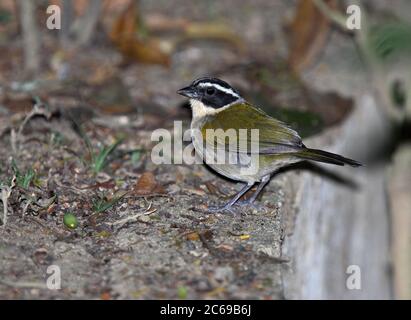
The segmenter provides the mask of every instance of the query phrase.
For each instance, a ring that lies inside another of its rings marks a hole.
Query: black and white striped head
[[[217,109],[234,103],[238,101],[243,100],[237,91],[226,82],[217,78],[203,77],[196,80],[192,82],[190,86],[181,89],[176,92],[179,94],[188,97],[188,98],[202,102],[205,106]]]

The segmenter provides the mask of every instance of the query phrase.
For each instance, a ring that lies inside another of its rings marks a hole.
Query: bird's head
[[[205,107],[210,108],[218,109],[232,104],[243,99],[240,95],[237,90],[232,87],[226,82],[217,78],[208,77],[205,77],[194,80],[188,87],[185,87],[177,91],[178,94],[182,95],[191,99],[195,101],[201,102]]]

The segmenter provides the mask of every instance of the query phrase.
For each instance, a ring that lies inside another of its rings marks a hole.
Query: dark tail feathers
[[[297,156],[302,159],[315,161],[343,166],[347,164],[348,165],[355,167],[362,166],[362,164],[354,160],[346,158],[342,156],[332,153],[321,150],[315,149],[309,149],[307,148],[297,153]]]

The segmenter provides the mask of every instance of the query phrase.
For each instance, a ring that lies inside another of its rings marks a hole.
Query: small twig
[[[49,231],[53,234],[59,239],[65,238],[63,237],[65,236],[64,234],[57,231],[47,225],[40,219],[36,217],[32,216],[28,216],[28,219],[31,220],[36,223],[44,229],[44,230]]]
[[[0,279],[0,283],[10,287],[19,288],[32,288],[43,289],[47,289],[47,287],[44,283],[40,282],[30,282],[28,281],[14,282],[6,280]]]
[[[74,13],[73,2],[72,0],[62,0],[62,9],[63,7],[62,22],[60,36],[60,40],[61,42],[64,46],[68,44],[70,39],[70,26],[72,26]]]
[[[84,45],[89,42],[92,37],[98,23],[98,18],[99,18],[102,6],[102,1],[98,0],[91,0],[86,11],[83,16],[82,16],[75,21],[73,25],[73,29],[75,30],[76,36],[76,46],[80,46]]]
[[[126,218],[110,223],[106,223],[109,225],[113,226],[117,225],[121,225],[130,222],[134,222],[138,221],[138,220],[142,215],[143,217],[143,213],[137,213],[137,214],[130,216],[124,217]]]
[[[14,175],[11,182],[10,186],[5,186],[1,187],[1,199],[3,203],[3,212],[2,225],[5,226],[7,222],[8,206],[8,199],[10,198],[12,191],[12,190],[15,186],[16,179],[16,175]]]
[[[20,15],[23,37],[24,56],[25,70],[31,72],[38,72],[40,65],[40,47],[41,41],[36,19],[36,3],[33,1],[20,0],[19,3],[21,10],[21,17]]]
[[[16,153],[17,149],[17,144],[21,139],[22,133],[29,120],[31,120],[34,116],[39,115],[44,116],[47,120],[50,119],[51,115],[50,111],[45,107],[45,105],[40,102],[41,103],[36,103],[33,105],[33,109],[28,113],[19,127],[19,128],[16,134],[14,129],[11,130],[11,144],[13,152]]]
[[[17,137],[16,132],[14,128],[11,128],[10,135],[11,146],[12,148],[13,153],[16,153],[17,147],[16,148],[17,144]]]
[[[73,186],[70,186],[62,184],[59,180],[55,179],[53,179],[54,183],[58,186],[62,188],[68,189],[71,190],[76,193],[81,194],[85,194],[90,192],[89,189],[81,189],[77,187]]]
[[[50,111],[46,109],[45,105],[41,103],[36,103],[33,105],[33,109],[30,112],[25,118],[19,128],[17,135],[17,137],[20,137],[24,128],[30,119],[37,115],[41,115],[47,118],[48,120],[51,116],[51,115]]]
[[[32,203],[33,202],[32,199],[28,199],[24,206],[23,205],[22,215],[22,219],[24,219],[24,217],[29,207]]]
[[[346,17],[337,11],[335,10],[330,9],[330,7],[322,0],[313,0],[313,1],[316,6],[324,15],[335,23],[344,30],[349,31],[349,29],[347,29],[346,22]]]
[[[121,225],[125,224],[129,222],[138,222],[140,217],[145,216],[143,215],[148,215],[157,211],[157,209],[155,208],[151,209],[152,205],[151,201],[149,205],[145,210],[145,211],[141,213],[141,212],[131,216],[128,216],[123,219],[116,221],[112,223],[106,223],[109,225],[113,226],[117,225]]]

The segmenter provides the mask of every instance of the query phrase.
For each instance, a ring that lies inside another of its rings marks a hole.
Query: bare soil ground
[[[290,267],[281,250],[287,214],[294,201],[284,173],[273,179],[262,194],[259,208],[237,208],[236,214],[225,213],[209,214],[208,206],[223,203],[241,187],[237,184],[217,176],[203,165],[156,165],[151,160],[151,134],[155,128],[173,129],[173,120],[182,120],[184,129],[189,126],[190,112],[175,91],[199,76],[210,75],[222,76],[260,105],[275,105],[279,102],[301,110],[308,109],[301,102],[311,101],[311,107],[323,115],[324,125],[334,125],[351,111],[352,101],[332,94],[326,98],[305,88],[306,96],[295,99],[300,83],[292,83],[275,68],[276,57],[286,52],[283,28],[294,1],[229,1],[205,2],[194,6],[168,1],[142,1],[143,12],[157,12],[198,21],[221,20],[232,26],[248,46],[252,46],[252,56],[239,53],[236,48],[227,44],[199,41],[183,45],[172,55],[170,67],[122,62],[121,54],[103,41],[62,62],[56,58],[55,69],[69,73],[66,80],[46,72],[34,81],[27,81],[16,71],[23,64],[18,42],[0,53],[8,64],[2,64],[0,100],[0,185],[10,185],[13,177],[17,175],[17,183],[7,201],[9,210],[6,225],[0,226],[0,298],[7,299],[210,299],[283,299],[283,271]],[[322,72],[327,74],[326,80],[348,97],[352,95],[351,88],[344,91],[339,82],[350,83],[351,73],[336,72],[326,64],[320,64],[308,78],[309,82],[319,79]],[[24,119],[32,107],[31,96],[39,97],[48,104],[49,120],[41,115],[29,119],[18,135]],[[46,287],[47,270],[53,264],[61,269],[61,290],[51,290]],[[99,171],[95,169],[96,162],[90,154],[90,149],[96,154],[120,138],[121,142],[109,155]],[[359,62],[346,59],[350,55],[328,46],[324,53],[334,57],[344,54],[344,59],[334,59],[358,69]],[[70,212],[78,218],[78,228],[71,229],[64,225],[63,218]],[[342,42],[340,34],[334,35],[334,43]],[[51,56],[54,50],[46,45],[45,52]],[[278,93],[274,102],[272,91]]]
[[[138,159],[133,159],[131,150],[141,149],[152,131],[139,130],[138,138],[133,128],[120,130],[127,138],[110,157],[111,161],[103,171],[95,175],[91,169],[84,140],[73,132],[67,119],[55,116],[48,121],[38,116],[28,122],[14,157],[21,173],[31,168],[36,172],[33,181],[27,189],[16,185],[8,201],[12,211],[0,232],[1,242],[0,297],[5,298],[221,298],[281,298],[281,270],[283,263],[280,250],[282,236],[281,223],[281,178],[272,183],[264,198],[267,202],[266,210],[238,210],[238,214],[208,214],[207,204],[222,202],[237,189],[235,184],[216,177],[202,166],[153,165],[149,151],[141,151]],[[86,131],[94,147],[102,140],[106,145],[119,131],[88,122]],[[138,195],[138,180],[144,172],[152,172],[161,194]],[[61,270],[61,291],[45,289],[46,272],[49,265],[58,265]],[[1,152],[1,179],[6,182],[13,174],[9,167],[11,152]],[[77,216],[80,225],[74,230],[68,229],[63,223],[63,215],[70,212]],[[108,202],[121,191],[130,192],[105,210],[99,213],[98,204]],[[5,134],[0,141],[2,150],[10,150],[10,134]]]

